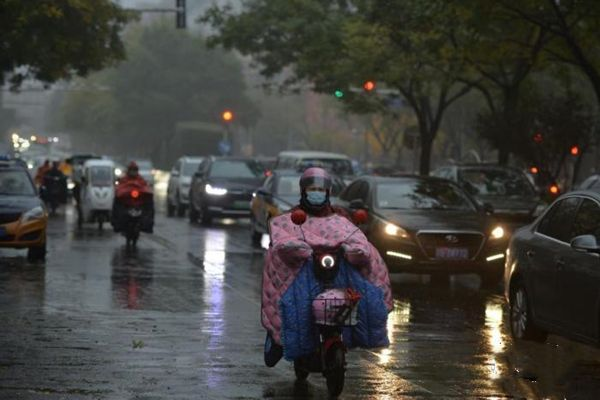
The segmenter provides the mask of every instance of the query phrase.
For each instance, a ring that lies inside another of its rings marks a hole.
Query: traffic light
[[[227,123],[233,121],[234,117],[234,116],[233,112],[229,110],[225,110],[222,114],[222,120]]]
[[[539,173],[539,168],[536,166],[532,166],[530,169],[531,174],[534,174],[535,175]]]
[[[370,92],[374,90],[376,86],[375,82],[370,80],[367,80],[363,85],[364,90],[368,92]]]
[[[186,27],[186,0],[176,0],[176,28],[179,29],[185,29]]]
[[[540,144],[543,142],[543,135],[539,132],[538,132],[534,134],[532,139],[535,143]]]
[[[340,89],[336,89],[334,92],[334,96],[339,99],[343,98],[344,94],[344,92]]]
[[[560,189],[558,185],[554,183],[549,186],[549,191],[552,195],[556,195],[560,194]]]
[[[579,147],[576,145],[575,145],[570,148],[570,153],[572,156],[576,156],[579,155],[580,151]]]

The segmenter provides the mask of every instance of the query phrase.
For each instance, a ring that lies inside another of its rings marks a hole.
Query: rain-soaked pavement
[[[29,265],[20,251],[0,250],[0,399],[314,399],[327,398],[323,377],[311,376],[307,384],[296,385],[291,365],[283,361],[270,370],[262,362],[263,331],[259,322],[262,252],[251,248],[247,225],[220,223],[210,228],[190,224],[184,219],[169,219],[159,213],[154,235],[144,235],[134,253],[126,251],[123,239],[109,231],[99,232],[92,224],[78,231],[71,208],[51,220],[49,231],[49,253],[46,265]],[[479,291],[477,277],[454,278],[448,285],[431,285],[426,277],[393,276],[395,308],[389,319],[391,347],[374,351],[358,350],[350,352],[344,399],[483,398],[491,399],[512,398],[600,399],[600,350],[553,336],[545,344],[513,343],[507,331],[505,307],[500,292]]]

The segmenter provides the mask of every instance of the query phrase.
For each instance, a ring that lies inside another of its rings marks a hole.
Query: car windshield
[[[299,167],[303,168],[314,167],[320,167],[332,172],[337,175],[353,175],[354,171],[353,170],[352,161],[344,159],[318,158],[303,158],[299,163]]]
[[[136,161],[136,165],[137,164],[139,169],[142,170],[149,170],[153,169],[153,166],[151,162],[147,160],[139,160],[141,161]]]
[[[530,197],[535,195],[535,191],[531,184],[523,173],[510,169],[488,168],[468,168],[470,169],[459,170],[458,180],[462,187],[474,196],[497,196],[520,197]]]
[[[277,195],[286,197],[289,196],[300,196],[300,189],[299,184],[300,176],[288,175],[290,176],[280,176],[278,180],[276,191]],[[337,197],[344,187],[344,184],[342,180],[338,178],[333,178],[332,185],[331,196]]]
[[[90,180],[90,184],[93,186],[104,187],[108,187],[113,185],[113,169],[110,167],[92,167],[89,172]]]
[[[209,177],[212,178],[238,178],[247,179],[260,177],[264,172],[258,163],[250,160],[246,161],[242,160],[220,160],[214,162],[211,167]]]
[[[403,181],[381,183],[377,185],[376,194],[376,203],[378,208],[387,209],[436,209],[443,210],[470,211],[475,210],[475,206],[461,190],[453,184],[442,181],[409,180]]]
[[[278,181],[276,191],[278,195],[283,196],[300,196],[299,179],[301,178],[298,176],[281,176]]]
[[[25,171],[11,170],[0,171],[0,195],[34,196],[36,194],[34,186]]]
[[[190,161],[186,162],[183,164],[182,173],[183,176],[193,176],[193,174],[197,171],[201,162],[200,160],[198,161]]]

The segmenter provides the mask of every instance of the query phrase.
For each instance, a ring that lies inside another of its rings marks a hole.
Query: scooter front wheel
[[[328,391],[330,398],[335,399],[340,395],[343,390],[345,379],[345,350],[342,344],[341,343],[333,345],[327,352],[326,357],[326,362],[327,370],[325,374]]]

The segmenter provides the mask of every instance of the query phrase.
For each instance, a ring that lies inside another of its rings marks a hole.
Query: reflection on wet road
[[[29,265],[20,251],[0,251],[0,399],[182,399],[327,398],[323,377],[311,376],[305,385],[296,384],[290,364],[283,361],[271,370],[262,363],[263,330],[259,321],[262,252],[251,247],[246,223],[218,223],[210,229],[157,215],[156,234],[143,236],[136,251],[127,251],[123,239],[108,231],[100,232],[90,225],[78,231],[71,209],[51,220],[49,235],[50,251],[46,265]],[[503,297],[498,293],[478,290],[478,279],[469,277],[453,278],[448,284],[431,284],[427,277],[393,276],[395,307],[388,321],[391,347],[374,351],[351,350],[343,399],[452,398],[600,398],[600,350],[552,336],[546,344],[514,343],[508,333]]]

